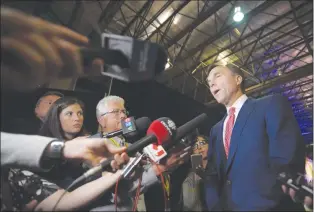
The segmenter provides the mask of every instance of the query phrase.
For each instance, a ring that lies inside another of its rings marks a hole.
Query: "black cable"
[[[53,211],[55,211],[56,208],[59,203],[66,193],[70,191],[71,189],[76,188],[76,186],[85,180],[86,176],[84,175],[81,176],[77,178],[77,179],[73,181],[71,185],[67,187],[58,200],[52,210]]]
[[[85,176],[81,176],[74,181],[73,182],[70,186],[67,187],[58,200],[54,206],[52,210],[53,213],[56,210],[57,206],[60,202],[67,192],[68,192],[78,184],[82,181],[84,180]]]

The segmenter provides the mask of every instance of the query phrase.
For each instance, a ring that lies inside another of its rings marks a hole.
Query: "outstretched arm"
[[[85,206],[97,198],[114,185],[122,173],[119,169],[119,171],[115,173],[106,173],[101,177],[82,186],[71,192],[67,192],[65,196],[61,200],[58,205],[56,211],[72,211],[77,210]],[[35,211],[52,211],[56,203],[62,194],[63,194],[64,190],[59,190],[45,199],[36,207]]]

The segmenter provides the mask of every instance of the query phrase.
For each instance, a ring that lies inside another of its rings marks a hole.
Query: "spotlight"
[[[165,66],[165,70],[169,69],[169,68],[173,67],[172,62],[171,64],[169,57]]]
[[[241,11],[241,8],[239,7],[235,7],[235,12],[233,18],[234,21],[238,22],[242,21],[243,17],[244,19],[244,15]]]

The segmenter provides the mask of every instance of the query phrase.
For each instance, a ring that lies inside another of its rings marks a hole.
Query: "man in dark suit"
[[[210,180],[206,186],[206,198],[209,211],[213,210],[220,211],[261,211],[284,210],[291,207],[290,203],[286,202],[287,196],[282,192],[281,185],[276,180],[278,173],[284,171],[293,173],[298,172],[303,172],[304,168],[304,154],[305,148],[299,128],[288,101],[283,97],[279,95],[272,95],[258,99],[248,98],[244,93],[243,82],[244,78],[241,70],[236,67],[231,65],[225,66],[218,66],[212,69],[207,77],[207,81],[210,87],[210,91],[218,103],[225,105],[228,114],[211,129],[208,157],[208,161],[210,164],[211,175]]]

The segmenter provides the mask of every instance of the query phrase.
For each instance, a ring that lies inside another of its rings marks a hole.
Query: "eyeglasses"
[[[125,114],[127,117],[129,114],[129,113],[127,110],[123,109],[121,110],[117,109],[118,110],[113,110],[109,112],[107,112],[101,115],[102,116],[108,114],[114,114],[114,116],[118,117],[120,114],[121,113]]]
[[[199,149],[203,147],[203,146],[208,144],[207,143],[206,141],[198,141],[194,144],[193,149]]]

